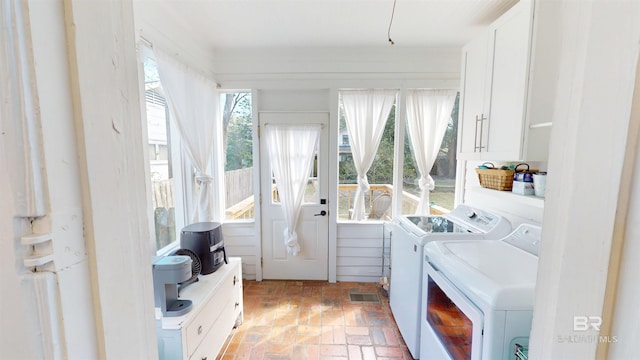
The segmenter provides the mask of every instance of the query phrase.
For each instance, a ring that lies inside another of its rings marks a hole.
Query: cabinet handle
[[[234,274],[233,281],[233,285],[235,286],[237,282],[237,278]]]
[[[480,123],[480,146],[479,148],[481,153],[483,148],[485,148],[483,145],[483,132],[484,122],[486,119],[486,117],[484,117],[484,114],[481,114]]]
[[[477,152],[478,148],[477,144],[478,140],[478,125],[479,119],[477,114],[475,118],[474,144],[474,152]]]
[[[209,358],[205,356],[206,357],[202,357],[201,360],[206,360]]]
[[[239,305],[239,302],[235,302],[235,307],[236,309]]]
[[[483,136],[483,124],[486,119],[484,116],[484,114],[480,114],[480,118],[477,114],[476,117],[475,132],[474,143],[474,152],[481,152],[484,147],[482,144]],[[480,128],[479,147],[478,145],[478,123],[480,123]]]
[[[197,334],[199,335],[201,334],[203,329],[202,326],[199,326],[197,330]]]

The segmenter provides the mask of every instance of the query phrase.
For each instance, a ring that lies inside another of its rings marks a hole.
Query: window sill
[[[181,241],[177,240],[167,245],[161,249],[157,251],[156,255],[159,256],[166,256],[179,249],[180,247],[180,242]]]

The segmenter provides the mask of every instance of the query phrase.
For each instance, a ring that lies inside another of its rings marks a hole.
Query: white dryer
[[[503,239],[492,241],[463,241],[451,240],[428,243],[424,250],[423,294],[421,320],[421,360],[452,360],[459,359],[482,360],[504,360],[513,359],[515,347],[527,347],[531,328],[541,228],[531,224],[523,224]]]
[[[441,216],[421,216],[405,215],[396,217],[391,223],[391,253],[390,306],[400,332],[409,350],[414,358],[418,359],[420,355],[420,317],[422,292],[423,258],[423,248],[426,243],[435,240],[456,239],[473,240],[490,239],[497,240],[507,235],[511,230],[511,225],[508,220],[497,214],[480,209],[461,204],[448,214]]]

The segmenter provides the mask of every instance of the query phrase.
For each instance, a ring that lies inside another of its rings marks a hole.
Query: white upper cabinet
[[[523,125],[525,114],[525,100],[527,92],[527,87],[531,31],[531,8],[530,3],[520,2],[517,7],[513,8],[490,26],[489,31],[489,46],[492,50],[489,72],[490,76],[489,117],[483,124],[488,130],[482,133],[488,137],[481,142],[487,146],[484,150],[496,159],[520,159],[523,134]]]
[[[537,138],[535,142],[528,141],[529,128],[528,107],[533,105],[529,102],[530,76],[530,64],[532,57],[533,2],[529,0],[521,0],[462,49],[462,70],[459,153],[459,159],[504,160],[539,160],[546,161],[548,140]]]
[[[460,148],[457,154],[471,154],[478,153],[482,150],[480,142],[481,120],[482,114],[488,114],[488,100],[485,104],[485,97],[487,80],[488,56],[488,32],[486,31],[462,48],[461,75],[462,80],[461,87],[459,120]]]

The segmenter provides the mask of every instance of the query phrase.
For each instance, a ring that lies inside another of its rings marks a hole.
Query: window
[[[220,108],[222,112],[223,136],[223,145],[225,162],[224,171],[225,197],[224,220],[254,220],[253,159],[252,113],[252,101],[250,92],[225,92],[220,94]]]
[[[319,204],[318,177],[318,155],[319,143],[316,143],[315,150],[314,159],[312,163],[307,182],[303,198],[303,204]],[[278,191],[276,187],[276,180],[272,171],[272,185],[271,200],[274,204],[280,202]]]
[[[157,66],[153,58],[149,55],[150,51],[146,50],[143,63],[144,73],[144,82],[149,159],[150,179],[152,194],[152,208],[154,221],[156,248],[158,250],[176,241],[176,206],[174,179],[174,169],[171,155],[172,147],[171,134],[169,120],[169,111],[159,79]]]
[[[404,148],[399,156],[403,156],[403,164],[402,169],[394,169],[394,160],[396,105],[395,103],[388,117],[379,147],[372,165],[367,174],[370,185],[370,192],[365,195],[365,212],[370,220],[379,216],[371,216],[378,211],[371,211],[374,203],[384,203],[388,208],[379,218],[383,220],[393,217],[392,208],[388,205],[391,201],[389,195],[394,195],[394,188],[400,193],[396,195],[401,199],[401,214],[414,214],[420,199],[419,177],[408,133],[405,125],[405,133],[398,136],[404,136]],[[430,193],[431,214],[445,213],[453,209],[454,204],[456,169],[457,128],[459,97],[459,92],[455,100],[448,125],[440,149],[439,154],[432,168],[430,174],[435,181],[435,189]],[[342,103],[340,99],[339,115],[338,148],[339,173],[338,178],[338,216],[339,220],[350,220],[350,211],[353,207],[354,196],[357,189],[357,176],[351,152]],[[401,187],[393,183],[394,171],[401,171],[399,178],[404,180]],[[401,95],[400,101],[406,101]]]
[[[431,170],[430,174],[435,181],[435,189],[430,192],[430,203],[434,214],[438,210],[449,211],[453,209],[454,204],[456,168],[457,128],[458,114],[459,92],[455,100],[448,126],[443,139],[438,156]],[[405,130],[404,153],[402,209],[402,214],[413,214],[418,204],[420,193],[420,189],[418,185],[419,175],[412,150],[408,132]]]
[[[394,142],[396,107],[394,103],[387,119],[381,140],[374,160],[367,174],[370,190],[365,196],[365,214],[370,214],[374,201],[382,195],[391,195],[393,190],[394,148]],[[342,103],[341,100],[339,112],[340,119],[339,130],[341,142],[339,142],[339,155],[338,216],[338,220],[349,220],[357,187],[357,174],[351,153]],[[376,218],[385,220],[391,217],[391,208],[389,203],[384,201],[385,211]]]

